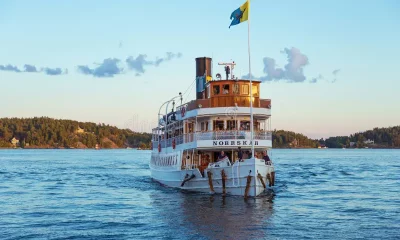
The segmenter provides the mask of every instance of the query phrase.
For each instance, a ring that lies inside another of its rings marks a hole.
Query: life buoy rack
[[[172,148],[175,149],[176,147],[176,143],[174,138],[172,141]]]
[[[158,151],[161,152],[161,144],[159,142],[158,147]]]
[[[181,110],[181,117],[184,117],[186,112],[186,108],[184,107],[182,107]]]

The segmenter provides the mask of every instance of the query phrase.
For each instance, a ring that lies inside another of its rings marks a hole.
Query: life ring
[[[183,107],[181,109],[181,116],[184,117],[185,115],[186,109],[187,108]]]
[[[161,144],[159,142],[158,147],[158,151],[161,152]]]
[[[172,148],[175,149],[176,145],[175,139],[173,139],[172,142]]]

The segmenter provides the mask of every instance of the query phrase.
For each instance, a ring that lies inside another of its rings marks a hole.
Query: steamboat
[[[271,99],[260,99],[260,81],[234,78],[233,71],[237,63],[217,63],[224,67],[226,78],[222,80],[221,73],[212,78],[212,59],[208,57],[196,58],[196,99],[183,104],[181,93],[162,104],[157,117],[158,126],[152,130],[152,151],[150,164],[151,176],[154,180],[164,185],[185,190],[208,193],[216,193],[249,197],[255,197],[274,186],[275,178],[275,172],[273,164],[267,156],[272,147],[271,116]]]

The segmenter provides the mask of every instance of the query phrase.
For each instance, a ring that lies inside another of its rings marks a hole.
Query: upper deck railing
[[[199,99],[193,100],[183,105],[186,105],[186,109],[184,110],[189,111],[195,109],[201,108],[224,107],[250,107],[250,97],[246,97],[238,96],[240,97],[226,96],[219,96],[221,97],[216,97],[208,99]],[[271,107],[271,100],[269,99],[261,99],[257,98],[255,98],[253,103],[253,107],[258,108],[265,108],[270,109]],[[178,110],[182,107],[180,106],[176,109]]]
[[[235,130],[227,130],[225,131],[209,131],[201,132],[189,133],[179,136],[167,139],[168,140],[162,139],[159,141],[153,141],[153,148],[157,148],[159,143],[161,148],[170,147],[172,146],[174,139],[176,145],[197,141],[208,140],[234,140],[247,139],[247,140],[251,139],[251,131]],[[272,140],[272,131],[254,131],[254,140]]]

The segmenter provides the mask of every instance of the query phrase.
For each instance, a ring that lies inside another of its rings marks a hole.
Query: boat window
[[[220,120],[214,120],[214,124],[213,129],[216,130],[224,130],[224,121]]]
[[[203,121],[205,122],[201,122],[201,131],[208,131],[208,121]]]
[[[227,120],[227,129],[230,130],[236,130],[236,121],[234,120]]]
[[[249,85],[247,84],[243,84],[242,87],[242,94],[247,95],[249,94]]]
[[[214,85],[213,88],[213,93],[214,95],[218,95],[220,92],[220,86],[218,85]]]
[[[194,124],[192,123],[188,123],[187,128],[188,126],[188,133],[193,133],[194,131]]]
[[[234,84],[233,85],[233,93],[235,94],[239,94],[239,85],[240,84],[236,83]]]
[[[221,93],[225,94],[229,94],[229,84],[224,84],[223,87],[223,92]]]
[[[243,130],[250,130],[250,121],[241,121],[240,125],[240,129]]]
[[[211,94],[210,93],[210,85],[208,85],[207,88],[207,98],[210,98]]]
[[[256,85],[252,85],[252,94],[253,96],[258,97],[258,86]]]

